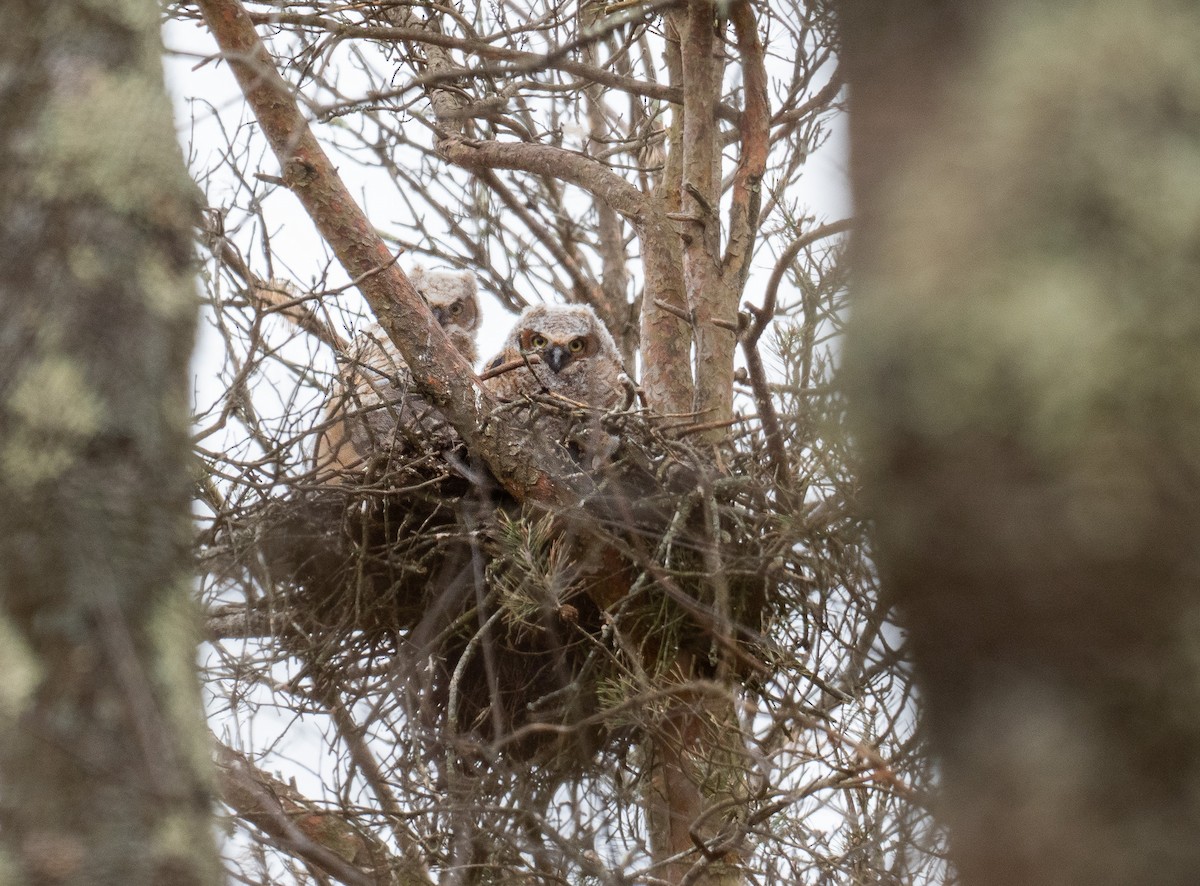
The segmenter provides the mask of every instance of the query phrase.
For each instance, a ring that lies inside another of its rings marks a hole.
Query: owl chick
[[[414,392],[411,375],[403,359],[383,329],[375,324],[353,340],[350,363],[340,378],[325,413],[325,429],[319,438],[315,455],[316,478],[321,482],[336,485],[347,471],[360,470],[371,456],[407,442],[415,449],[422,444],[451,445],[456,437],[440,413]],[[469,362],[476,359],[476,334],[479,318],[476,280],[473,272],[427,271],[417,266],[408,276],[455,347]]]
[[[409,275],[410,282],[429,306],[437,322],[442,326],[454,347],[473,365],[477,359],[476,336],[479,319],[479,309],[476,278],[473,272],[434,271],[426,272],[421,266],[415,266]],[[384,336],[384,340],[393,351],[390,341]]]
[[[523,361],[521,365],[486,380],[483,384],[501,400],[514,400],[521,397],[547,393],[575,404],[605,409],[615,406],[624,399],[627,379],[613,338],[589,305],[543,305],[530,306],[520,316],[510,333],[500,354],[489,362],[487,369],[491,371],[514,361]]]
[[[606,458],[615,448],[616,440],[602,431],[596,415],[583,428],[567,414],[571,406],[607,410],[624,402],[629,383],[612,336],[591,307],[583,305],[537,305],[526,308],[513,327],[500,354],[487,364],[488,371],[512,367],[484,380],[485,387],[503,402],[546,394],[556,403],[544,404],[529,410],[512,409],[507,414],[554,440],[566,444],[578,454],[587,453],[593,465]]]

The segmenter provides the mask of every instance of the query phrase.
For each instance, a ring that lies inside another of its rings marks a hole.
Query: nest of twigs
[[[252,606],[269,614],[280,648],[326,682],[358,674],[360,692],[387,691],[407,705],[409,721],[423,722],[466,758],[528,760],[586,767],[606,745],[638,723],[640,682],[671,672],[681,654],[687,656],[693,674],[756,679],[768,672],[763,628],[774,612],[773,590],[795,555],[794,535],[783,526],[771,484],[764,481],[761,454],[747,446],[726,448],[722,470],[713,468],[712,449],[700,454],[657,419],[625,413],[615,452],[593,474],[596,492],[573,508],[551,512],[517,504],[464,449],[415,452],[411,446],[378,454],[364,470],[337,485],[297,483],[290,495],[254,502],[226,521],[202,552],[235,568],[268,570],[270,592]]]

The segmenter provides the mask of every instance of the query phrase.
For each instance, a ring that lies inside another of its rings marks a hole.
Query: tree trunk
[[[943,765],[945,797],[941,807],[964,884],[1192,883],[1200,866],[1200,632],[1200,305],[1195,288],[1200,276],[1200,68],[1200,11],[1188,4],[1133,2],[968,4],[845,0],[842,9],[851,98],[852,172],[858,219],[854,243],[855,319],[847,357],[885,588],[904,611],[927,712],[928,734]]]
[[[221,878],[210,826],[209,753],[194,669],[197,636],[188,598],[189,506],[187,372],[197,303],[190,280],[192,204],[163,86],[158,3],[27,2],[9,3],[0,39],[0,358],[0,706],[0,844],[7,878],[28,883],[216,884]]]
[[[744,826],[749,814],[749,762],[731,692],[714,682],[701,691],[682,687],[668,702],[667,707],[644,743],[649,779],[644,800],[652,852],[657,865],[654,876],[669,884],[689,883],[698,886],[736,886],[746,881],[742,861],[745,838]],[[681,653],[677,678],[682,683],[682,673],[697,671],[694,663]]]
[[[736,341],[738,291],[724,277],[721,260],[721,186],[720,141],[716,109],[721,96],[725,61],[722,40],[726,30],[725,11],[708,0],[693,0],[686,9],[673,13],[681,43],[683,102],[680,234],[683,240],[682,266],[685,294],[693,321],[695,341],[695,393],[693,408],[700,422],[718,424],[731,419],[733,360]],[[715,444],[724,438],[725,430],[718,426],[704,435]]]

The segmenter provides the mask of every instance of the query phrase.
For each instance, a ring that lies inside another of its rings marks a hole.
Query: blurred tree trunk
[[[944,767],[943,815],[966,884],[1193,883],[1200,865],[1200,281],[1200,10],[1191,5],[1153,2],[983,3],[843,2],[845,63],[851,88],[852,173],[858,221],[854,240],[855,326],[847,355],[885,586],[906,616],[927,712],[928,733]]]
[[[0,707],[0,841],[7,878],[32,883],[200,884],[220,881],[210,822],[209,755],[194,668],[196,637],[188,600],[189,496],[186,370],[197,303],[189,276],[192,206],[163,84],[158,3],[26,2],[8,3],[0,41],[0,474]]]

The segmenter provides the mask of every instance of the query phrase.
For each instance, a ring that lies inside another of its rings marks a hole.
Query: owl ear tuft
[[[426,272],[423,266],[419,264],[415,264],[408,273],[408,277],[414,288],[419,290],[423,287],[425,280]]]

